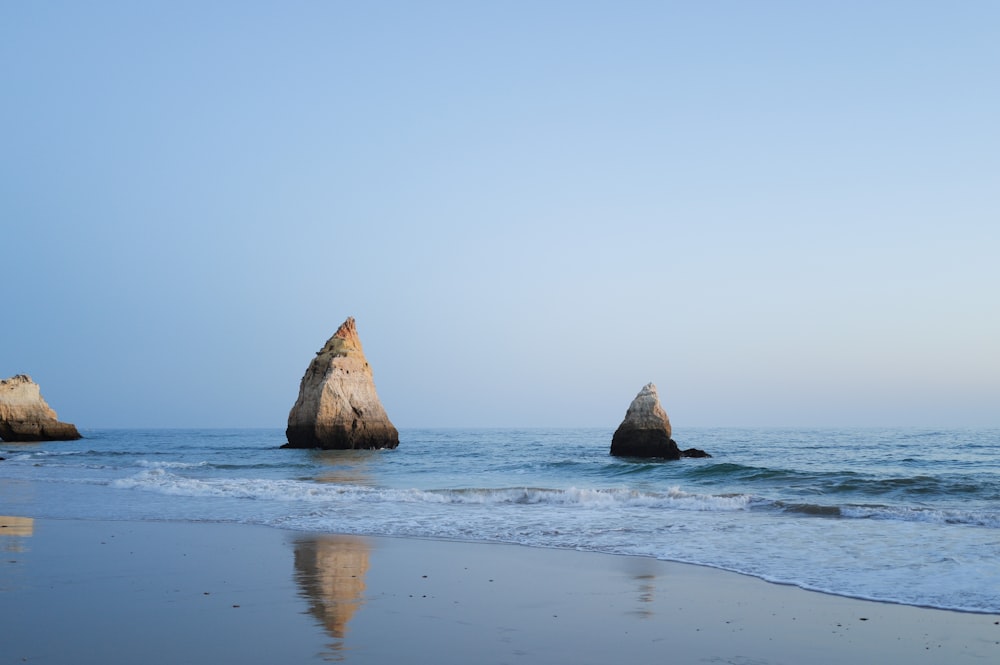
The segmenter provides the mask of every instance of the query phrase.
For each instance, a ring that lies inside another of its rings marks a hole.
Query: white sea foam
[[[138,467],[152,469],[188,469],[209,467],[210,463],[206,461],[194,462],[166,461],[158,461],[141,459],[136,462]]]
[[[984,512],[949,509],[945,510],[941,509],[880,506],[848,506],[841,508],[841,514],[845,517],[860,519],[891,520],[923,523],[980,526],[994,528],[1000,528],[1000,512]]]
[[[662,508],[696,511],[724,511],[745,510],[752,503],[749,495],[716,495],[689,493],[674,487],[663,493],[623,489],[580,489],[513,488],[441,490],[393,489],[287,480],[211,478],[207,479],[189,478],[169,471],[200,466],[202,464],[189,464],[150,462],[142,465],[150,468],[137,474],[112,481],[111,486],[120,489],[133,489],[188,496],[208,496],[287,501],[344,501],[378,503],[413,503],[471,505],[543,504],[561,506],[578,506],[598,509],[619,507]]]
[[[22,452],[20,451],[9,453],[13,455],[8,457],[8,461],[20,461],[37,459],[42,460],[47,458],[76,457],[92,454],[90,451],[70,450],[61,451],[43,450],[32,450]]]

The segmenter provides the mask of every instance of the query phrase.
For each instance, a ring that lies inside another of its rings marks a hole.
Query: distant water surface
[[[0,445],[0,514],[48,518],[159,520],[250,523],[304,531],[488,541],[645,556],[713,566],[815,590],[863,598],[968,611],[1000,613],[1000,430],[702,428],[674,432],[681,447],[701,447],[714,457],[661,463],[609,457],[610,429],[401,429],[399,449],[389,451],[328,451],[282,450],[283,430],[93,430],[76,442]]]

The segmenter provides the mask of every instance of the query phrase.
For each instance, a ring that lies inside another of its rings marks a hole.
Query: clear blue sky
[[[0,377],[29,372],[62,418],[82,427],[284,426],[309,359],[347,316],[354,315],[386,411],[397,426],[617,426],[641,385],[654,381],[675,427],[723,425],[1000,425],[1000,2],[961,2],[590,2],[4,2],[0,4],[0,250]]]

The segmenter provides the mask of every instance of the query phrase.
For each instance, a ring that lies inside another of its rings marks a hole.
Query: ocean
[[[1000,613],[1000,430],[699,428],[674,432],[680,446],[705,449],[713,458],[655,462],[610,457],[611,429],[402,429],[399,449],[380,451],[318,451],[282,449],[284,430],[84,430],[82,441],[0,445],[0,514],[35,518],[246,523],[300,531],[509,543],[648,557],[711,566],[822,592],[874,600],[974,612]]]

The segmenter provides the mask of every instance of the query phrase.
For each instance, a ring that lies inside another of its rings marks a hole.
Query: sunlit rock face
[[[10,442],[23,442],[73,440],[80,439],[81,435],[73,424],[59,422],[55,411],[45,402],[40,393],[40,387],[28,376],[22,374],[0,381],[0,439]]]
[[[396,448],[399,442],[398,431],[389,420],[376,392],[371,369],[364,355],[354,319],[349,317],[326,343],[309,365],[301,381],[298,399],[290,411],[286,435],[288,448],[357,449]]]

